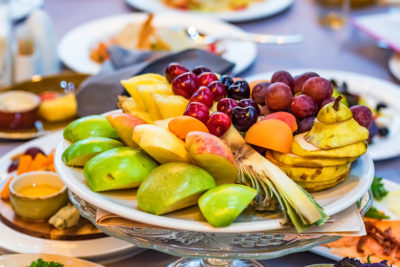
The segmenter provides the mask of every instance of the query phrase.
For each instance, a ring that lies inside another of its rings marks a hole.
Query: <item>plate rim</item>
[[[112,15],[92,20],[79,25],[66,32],[61,38],[58,44],[57,51],[58,56],[63,63],[71,69],[79,72],[93,75],[98,73],[102,65],[98,63],[96,67],[80,67],[81,64],[74,61],[69,55],[69,44],[72,42],[77,43],[73,40],[77,39],[74,36],[81,33],[84,29],[92,27],[98,27],[103,24],[108,23],[113,20],[120,21],[118,20],[123,20],[125,24],[140,17],[144,17],[147,13],[141,12],[131,12],[131,13]],[[161,13],[154,13],[156,19],[166,20],[172,16],[177,20],[191,20],[200,22],[205,20],[209,23],[228,29],[233,32],[242,33],[245,31],[235,25],[231,24],[212,18],[196,15],[181,14]],[[242,43],[247,46],[246,50],[249,55],[244,58],[242,66],[237,67],[237,62],[231,62],[236,64],[232,72],[236,75],[243,72],[249,68],[254,62],[258,53],[256,44],[253,42],[247,41]],[[221,57],[227,60],[231,60],[229,58]],[[86,58],[90,60],[88,53]]]
[[[227,21],[230,22],[242,22],[256,20],[269,17],[280,13],[288,9],[294,4],[294,0],[273,0],[273,3],[277,3],[279,5],[273,9],[258,9],[262,10],[258,12],[252,12],[251,8],[239,11],[215,12],[202,12],[184,11],[165,6],[161,2],[161,6],[155,10],[150,5],[148,0],[126,0],[126,3],[131,7],[150,12],[156,11],[157,12],[166,12],[174,14],[191,14],[200,15]],[[267,6],[272,0],[267,1],[265,0]],[[263,10],[267,11],[261,12]],[[265,8],[264,6],[261,7]]]

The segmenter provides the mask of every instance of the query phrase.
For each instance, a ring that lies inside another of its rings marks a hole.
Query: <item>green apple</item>
[[[109,190],[133,188],[139,186],[140,184],[154,168],[158,167],[158,163],[143,151],[138,149],[134,149],[127,147],[119,147],[101,153],[91,159],[85,164],[84,171],[84,175],[91,189],[96,192]]]
[[[212,226],[217,227],[222,227],[230,225],[241,213],[257,195],[257,190],[254,189],[247,186],[236,184],[223,184],[225,185],[220,185],[209,190],[198,199],[198,204],[203,215]]]
[[[63,152],[62,156],[62,160],[69,166],[83,166],[92,158],[102,152],[115,148],[124,146],[123,144],[116,140],[108,138],[100,137],[91,137],[76,142],[72,144]]]
[[[170,162],[162,165],[154,169],[141,184],[137,193],[137,199],[139,207],[144,211],[158,215],[167,213],[194,205],[196,204],[201,193],[215,186],[215,180],[207,171],[197,166],[188,163],[180,162]]]
[[[68,124],[64,130],[63,135],[64,139],[69,141],[74,142],[90,137],[103,137],[115,139],[119,138],[116,132],[111,125],[104,116],[98,115],[92,115],[90,116],[83,117],[72,122]]]

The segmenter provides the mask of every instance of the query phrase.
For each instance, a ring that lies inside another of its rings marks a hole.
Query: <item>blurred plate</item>
[[[400,53],[394,53],[389,60],[388,64],[389,68],[390,71],[395,78],[399,81],[400,81]]]
[[[100,19],[81,25],[65,34],[59,43],[58,52],[60,59],[70,68],[78,72],[91,74],[95,74],[99,72],[101,65],[90,59],[90,50],[100,42],[114,36],[129,23],[141,23],[147,18],[147,14],[143,13],[129,13],[131,14],[118,15]],[[232,25],[210,18],[191,15],[179,14],[156,14],[154,18],[154,25],[157,27],[174,27],[178,26],[184,28],[190,26],[195,26],[200,32],[208,34],[225,35],[244,33],[241,29],[236,26]],[[225,41],[218,44],[224,52],[221,57],[236,64],[233,70],[234,74],[240,73],[250,66],[255,59],[257,51],[255,44],[251,42],[235,41]]]
[[[109,237],[86,240],[51,240],[34,237],[21,233],[10,228],[0,221],[0,231],[1,235],[0,242],[0,250],[9,253],[39,253],[56,254],[93,260],[97,262],[108,263],[117,261],[135,255],[143,250],[124,241]],[[34,146],[41,148],[47,155],[62,139],[62,131],[59,131],[31,141],[17,147],[4,155],[0,159],[0,182],[7,177],[6,173],[12,156],[22,153],[28,148]]]
[[[226,21],[235,22],[240,22],[259,19],[274,15],[286,9],[292,5],[294,1],[292,0],[262,0],[258,2],[253,3],[248,7],[244,9],[235,11],[208,12],[204,11],[197,11],[183,10],[167,6],[160,0],[126,0],[127,3],[134,8],[149,12],[158,12],[178,14],[190,14],[203,15],[209,18],[214,18],[221,19]]]
[[[331,249],[327,247],[322,246],[318,246],[318,247],[313,248],[312,247],[311,252],[336,261],[340,260],[343,256],[338,255],[333,253]],[[395,215],[391,213],[387,205],[386,199],[381,200],[383,201],[375,201],[373,202],[373,206],[379,210],[384,212],[386,214],[391,217],[391,220],[400,220],[400,217]],[[382,179],[383,183],[385,187],[388,191],[395,191],[400,190],[400,184],[394,182],[386,179]]]
[[[385,137],[374,136],[373,142],[368,148],[368,152],[373,160],[382,160],[400,156],[400,86],[390,82],[369,76],[350,72],[333,70],[319,69],[289,69],[288,71],[294,76],[308,71],[312,71],[318,73],[322,77],[329,79],[334,79],[340,82],[346,82],[350,92],[361,95],[366,101],[369,106],[374,107],[380,102],[386,103],[389,107],[384,109],[385,115],[378,119],[389,129],[389,135]],[[269,73],[259,74],[246,78],[250,81],[262,79],[270,79],[273,73],[274,72],[267,72]]]
[[[63,81],[70,82],[74,83],[76,89],[82,81],[88,77],[88,75],[82,74],[67,73],[65,74],[61,74],[42,77],[40,76],[33,76],[31,80],[23,82],[7,87],[0,88],[0,93],[5,91],[12,90],[19,90],[28,91],[36,94],[40,94],[42,92],[50,90],[58,91],[63,94],[64,90],[59,84]],[[0,129],[0,139],[17,140],[26,140],[38,137],[52,131],[58,130],[65,127],[72,119],[60,122],[51,122],[41,121],[43,126],[44,131],[40,131],[36,128],[12,130]]]
[[[64,267],[74,267],[78,266],[83,267],[103,267],[105,266],[94,263],[75,258],[62,256],[58,255],[44,254],[12,254],[10,255],[4,255],[0,256],[0,266],[15,267],[30,266],[32,262],[38,260],[39,258],[45,261],[50,262],[52,261],[58,263],[63,264]]]

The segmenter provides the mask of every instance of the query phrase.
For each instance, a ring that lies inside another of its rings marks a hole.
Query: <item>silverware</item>
[[[303,35],[298,34],[288,35],[281,35],[263,34],[245,33],[234,35],[207,35],[198,31],[195,27],[192,26],[185,28],[185,32],[189,39],[190,39],[197,43],[202,44],[209,44],[220,41],[227,40],[233,40],[248,41],[265,44],[286,44],[299,43],[303,41],[304,39]]]

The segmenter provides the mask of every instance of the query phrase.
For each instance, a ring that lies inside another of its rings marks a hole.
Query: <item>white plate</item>
[[[338,261],[343,257],[332,253],[330,248],[325,247],[321,246],[317,246],[319,247],[312,248],[311,251],[312,252],[330,259]],[[381,201],[374,201],[373,206],[377,208],[378,210],[382,211],[389,216],[394,220],[399,220],[400,218],[392,213],[390,211],[385,200],[385,199]],[[385,187],[388,191],[395,191],[400,190],[400,184],[393,182],[389,180],[383,179],[383,183]]]
[[[293,4],[293,0],[264,0],[259,2],[253,3],[247,8],[242,10],[235,11],[213,12],[201,12],[180,10],[164,5],[161,0],[125,0],[131,6],[138,9],[149,12],[161,12],[165,13],[167,12],[175,14],[200,14],[208,17],[221,19],[232,22],[239,22],[258,19],[263,18],[274,15],[286,9]]]
[[[15,267],[30,266],[32,262],[39,259],[39,258],[45,261],[50,262],[52,261],[63,264],[64,267],[78,267],[76,266],[85,267],[104,267],[104,266],[90,262],[75,258],[62,256],[58,255],[42,254],[13,254],[7,255],[0,256],[0,266]]]
[[[340,82],[346,82],[350,92],[362,95],[370,107],[375,107],[377,103],[382,102],[386,103],[389,107],[383,110],[383,112],[388,115],[378,119],[389,129],[389,133],[388,137],[383,137],[375,136],[373,140],[373,144],[369,145],[368,152],[374,161],[392,158],[400,155],[400,86],[393,84],[393,83],[369,76],[345,71],[318,69],[290,69],[289,72],[293,75],[297,75],[309,71],[313,71],[317,73],[322,77],[329,79],[334,79]],[[261,79],[270,79],[273,73],[274,72],[267,72],[269,73],[259,74],[245,78],[249,81]]]
[[[9,253],[37,253],[58,254],[73,257],[85,258],[108,263],[119,259],[114,257],[120,258],[134,255],[136,252],[141,250],[124,241],[109,237],[87,240],[76,240],[72,241],[58,240],[48,240],[30,236],[11,229],[0,221],[0,249]],[[0,177],[3,179],[7,177],[7,169],[10,163],[10,158],[15,155],[24,152],[28,147],[36,146],[40,148],[47,154],[62,140],[62,131],[50,134],[26,143],[12,150],[0,158]]]
[[[240,215],[236,222],[227,227],[214,228],[202,218],[197,207],[182,210],[163,216],[158,216],[147,213],[140,210],[137,204],[136,197],[136,190],[127,190],[98,193],[91,191],[86,182],[82,169],[67,167],[61,159],[62,152],[71,144],[64,140],[57,147],[55,155],[55,165],[57,172],[70,190],[81,198],[90,203],[107,211],[128,219],[143,223],[157,226],[183,230],[205,232],[225,232],[223,233],[266,231],[281,228],[280,219],[272,219],[260,216],[250,216]],[[349,177],[345,181],[334,188],[313,194],[318,202],[325,210],[328,215],[333,215],[347,208],[361,198],[368,189],[373,180],[374,168],[373,162],[368,155],[364,155],[355,162]]]
[[[147,16],[145,13],[131,13],[122,15],[113,16],[97,20],[81,25],[64,35],[59,43],[58,52],[60,59],[69,67],[74,70],[82,73],[95,74],[100,70],[101,65],[95,62],[90,59],[90,49],[96,46],[99,41],[103,41],[110,37],[115,35],[129,23],[136,23],[143,22]],[[217,34],[231,35],[239,34],[243,32],[240,28],[214,19],[191,15],[173,14],[156,14],[154,20],[154,26],[171,27],[177,26],[182,27],[194,26],[201,32],[209,34]],[[222,57],[227,60],[236,64],[233,70],[233,74],[237,74],[245,70],[255,59],[257,51],[256,45],[252,42],[234,41],[226,41],[221,44],[221,49],[225,51]]]
[[[400,53],[394,53],[389,60],[388,64],[389,68],[390,71],[395,78],[400,81]]]

